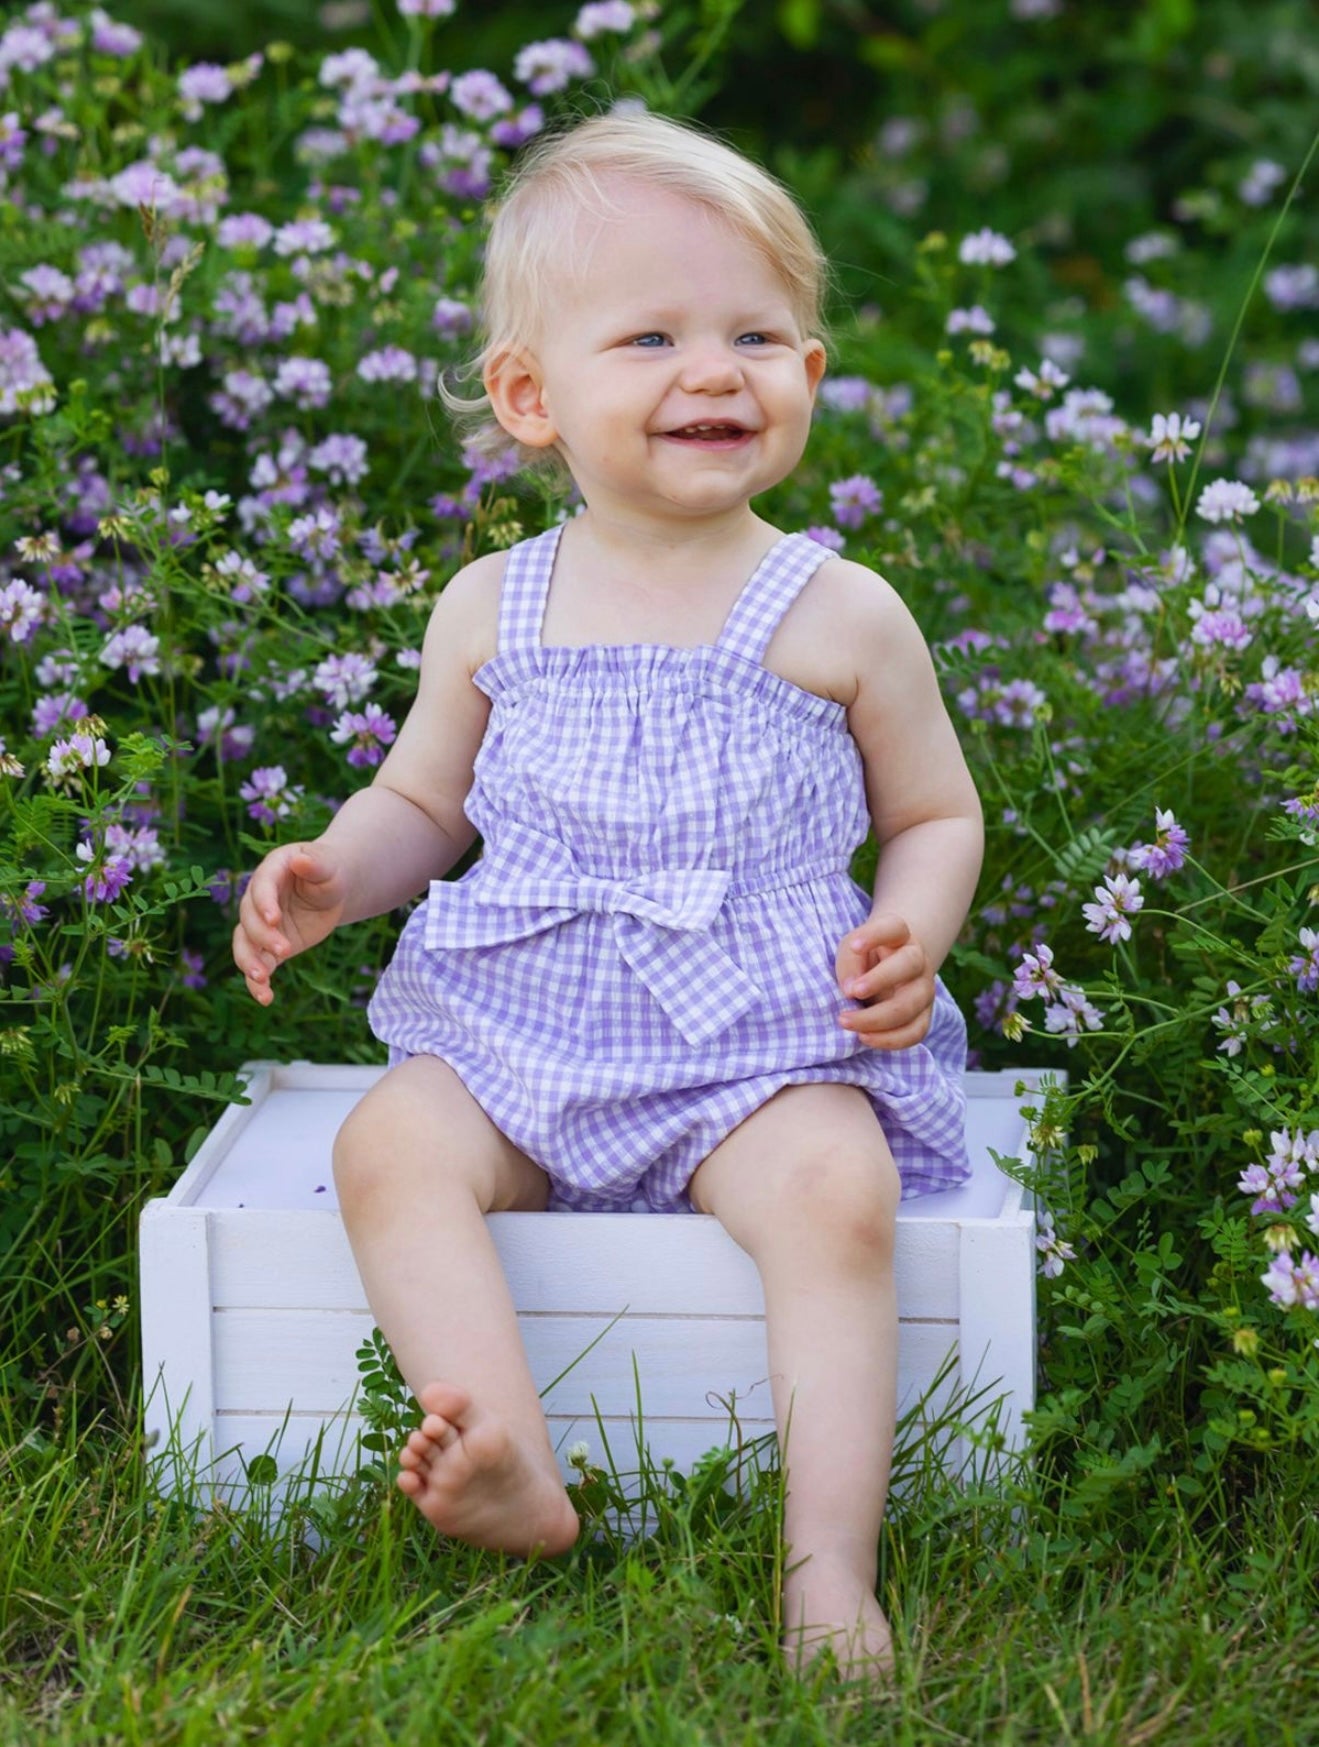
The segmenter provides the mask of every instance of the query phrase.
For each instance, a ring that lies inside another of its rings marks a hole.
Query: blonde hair
[[[573,213],[587,209],[607,218],[617,210],[603,179],[616,176],[688,199],[708,210],[761,254],[785,286],[803,337],[820,337],[829,267],[810,225],[791,194],[769,173],[696,126],[640,111],[603,114],[539,137],[524,153],[494,210],[485,251],[481,305],[484,345],[458,379],[479,378],[487,365],[502,354],[533,346],[539,331],[543,288],[561,264]],[[451,413],[470,427],[469,441],[480,453],[504,455],[514,450],[524,466],[562,471],[556,452],[516,445],[492,417],[486,393],[463,399],[441,380],[438,393]]]

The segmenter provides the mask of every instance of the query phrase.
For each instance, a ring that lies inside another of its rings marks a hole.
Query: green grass
[[[261,1509],[201,1511],[153,1496],[134,1437],[103,1422],[44,1440],[11,1440],[0,1462],[0,1742],[99,1743],[462,1743],[643,1744],[934,1743],[1291,1744],[1319,1739],[1319,1627],[1314,1605],[1319,1539],[1314,1476],[1277,1462],[1242,1496],[1215,1498],[1199,1531],[1172,1497],[1120,1528],[1080,1532],[1039,1480],[1004,1490],[947,1487],[918,1446],[906,1450],[907,1484],[885,1530],[881,1592],[895,1624],[900,1663],[892,1691],[874,1696],[843,1687],[825,1671],[798,1681],[776,1659],[777,1477],[759,1472],[744,1503],[723,1491],[719,1463],[681,1489],[656,1478],[649,1495],[653,1533],[630,1543],[611,1531],[597,1482],[593,1535],[563,1560],[530,1565],[437,1543],[403,1498],[377,1483],[293,1501],[278,1521]]]

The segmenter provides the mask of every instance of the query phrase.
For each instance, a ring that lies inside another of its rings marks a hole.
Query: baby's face
[[[609,191],[619,210],[605,219],[583,213],[564,240],[565,265],[542,297],[542,330],[533,352],[548,429],[589,506],[638,513],[650,518],[717,519],[743,510],[750,499],[786,477],[798,463],[807,438],[815,391],[824,369],[824,349],[802,333],[788,289],[762,253],[706,209],[685,198],[622,181]]]

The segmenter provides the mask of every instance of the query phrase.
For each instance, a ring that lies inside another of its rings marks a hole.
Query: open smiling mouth
[[[670,439],[687,442],[730,442],[738,440],[750,434],[745,427],[735,423],[715,422],[701,422],[663,432],[664,436]]]

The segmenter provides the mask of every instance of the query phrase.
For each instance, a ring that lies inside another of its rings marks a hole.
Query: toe
[[[461,1423],[471,1406],[470,1397],[462,1390],[448,1384],[437,1382],[424,1386],[417,1397],[426,1414],[437,1416],[447,1421]]]

